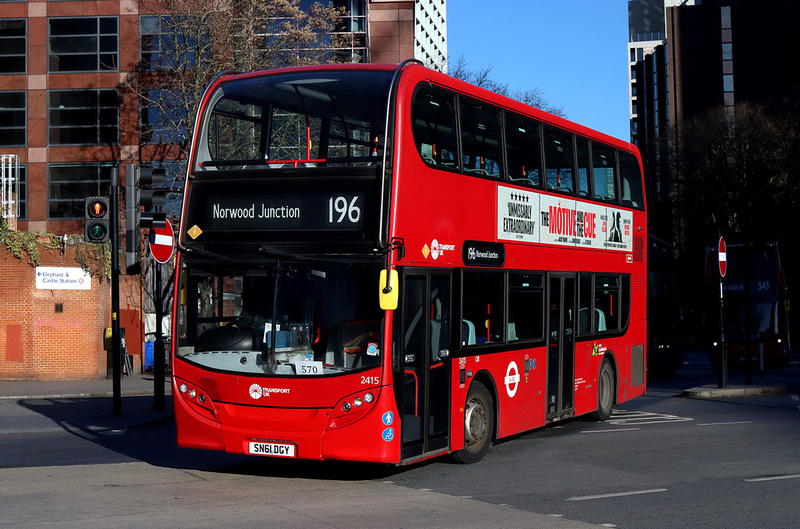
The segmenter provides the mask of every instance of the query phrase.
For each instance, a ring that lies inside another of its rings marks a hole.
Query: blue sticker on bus
[[[391,411],[387,411],[382,417],[382,421],[386,426],[390,426],[393,422],[393,414]]]
[[[387,428],[383,431],[382,436],[383,440],[388,442],[393,440],[394,436],[394,432],[393,428]]]

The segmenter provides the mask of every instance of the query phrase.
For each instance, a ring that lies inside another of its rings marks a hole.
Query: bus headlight
[[[338,428],[349,425],[359,420],[367,415],[373,408],[379,396],[379,388],[374,388],[367,392],[353,394],[343,399],[334,407],[331,419],[329,421],[327,429],[331,429]]]

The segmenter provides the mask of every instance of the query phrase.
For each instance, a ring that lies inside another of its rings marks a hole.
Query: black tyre
[[[603,360],[600,371],[597,384],[598,392],[598,409],[591,416],[598,421],[606,421],[611,417],[615,403],[616,386],[615,381],[615,373],[609,361]]]
[[[483,384],[476,382],[471,385],[465,404],[464,419],[464,448],[455,453],[454,457],[458,462],[468,464],[480,461],[487,451],[491,444],[494,432],[495,415],[494,411],[493,400],[490,393]]]

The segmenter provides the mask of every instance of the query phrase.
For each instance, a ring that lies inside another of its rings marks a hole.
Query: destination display
[[[499,185],[497,199],[497,234],[498,240],[546,244],[631,252],[633,236],[632,231],[633,215],[630,211],[595,203],[585,202],[569,198],[542,194]]]
[[[502,267],[505,262],[505,247],[500,243],[468,240],[464,242],[462,249],[462,260],[466,266],[496,267]]]
[[[186,244],[266,243],[273,241],[329,241],[333,232],[342,240],[365,240],[368,234],[374,238],[377,230],[377,209],[374,198],[373,181],[366,180],[340,181],[334,190],[324,183],[305,182],[281,183],[260,180],[250,183],[192,182],[189,189],[191,210],[187,211],[183,225],[182,242]]]
[[[217,231],[241,231],[245,230],[266,231],[322,231],[326,230],[349,231],[360,231],[363,227],[365,200],[363,194],[345,193],[338,194],[320,193],[306,193],[289,195],[275,195],[267,197],[237,196],[219,196],[208,200],[202,221],[206,230]]]

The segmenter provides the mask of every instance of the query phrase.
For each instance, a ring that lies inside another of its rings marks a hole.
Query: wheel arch
[[[619,393],[620,389],[619,380],[619,374],[618,365],[613,351],[607,350],[600,362],[598,366],[598,370],[596,375],[599,382],[600,373],[602,369],[603,361],[608,360],[613,373],[614,379],[614,384],[615,392],[614,390],[615,403],[619,402]]]
[[[498,439],[499,409],[497,387],[491,374],[488,370],[482,369],[475,374],[470,382],[470,386],[476,382],[480,383],[488,390],[493,402],[492,401],[492,406],[494,413],[495,420],[494,421],[491,441],[495,441]]]

